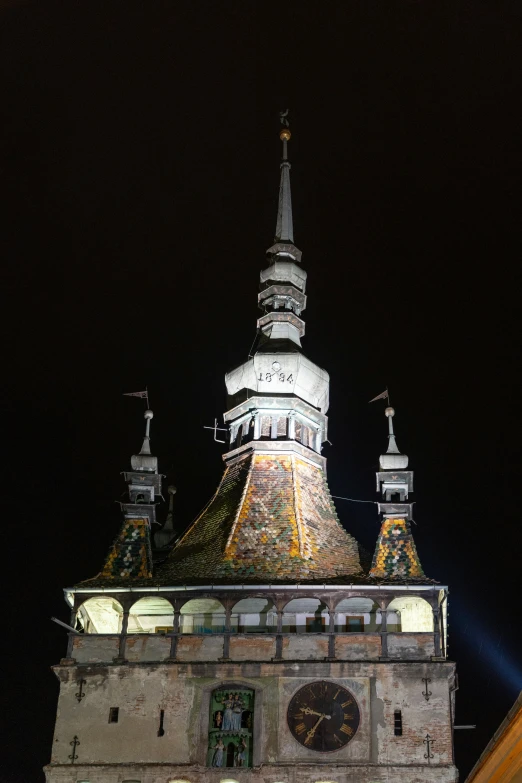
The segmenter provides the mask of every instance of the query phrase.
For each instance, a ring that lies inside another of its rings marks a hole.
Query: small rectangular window
[[[164,634],[172,633],[173,631],[173,626],[156,626],[155,629],[155,633]]]
[[[402,714],[400,710],[396,710],[394,713],[394,736],[402,736]]]
[[[119,715],[119,708],[117,707],[111,707],[109,711],[109,723],[118,723]]]
[[[325,632],[326,628],[326,618],[323,616],[319,617],[306,617],[306,628],[307,632]]]
[[[364,616],[346,616],[346,632],[360,633],[364,633]]]

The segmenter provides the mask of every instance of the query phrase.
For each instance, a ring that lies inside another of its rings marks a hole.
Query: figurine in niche
[[[236,767],[242,767],[246,766],[247,746],[245,739],[242,737],[239,742],[237,747],[236,760]]]
[[[214,752],[212,760],[212,767],[223,767],[225,746],[221,737],[219,737],[217,742],[214,748]]]
[[[214,728],[222,728],[223,720],[223,713],[220,709],[218,711],[214,713],[214,717],[213,720],[214,724]]]
[[[224,731],[229,731],[233,729],[234,723],[233,709],[234,702],[234,698],[232,693],[228,693],[228,697],[226,693],[222,700],[225,709],[223,715],[222,727]]]
[[[238,693],[234,693],[234,699],[232,709],[232,726],[233,730],[239,731],[241,728],[243,709],[243,701]]]

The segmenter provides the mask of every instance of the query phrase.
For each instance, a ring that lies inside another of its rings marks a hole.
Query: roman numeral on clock
[[[352,700],[353,699],[349,699],[340,705],[342,706],[340,707],[344,708],[349,705],[353,703]]]
[[[354,714],[352,713],[344,713],[344,721],[351,720],[354,718]]]
[[[340,730],[342,732],[349,736],[352,736],[353,732],[353,729],[346,724],[343,724]]]
[[[301,734],[306,730],[306,726],[304,722],[302,722],[295,727],[295,730],[297,734]]]

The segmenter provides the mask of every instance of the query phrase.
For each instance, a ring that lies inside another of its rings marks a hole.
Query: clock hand
[[[304,714],[320,716],[321,717],[328,720],[331,719],[332,716],[317,712],[308,707],[303,710]]]
[[[305,741],[305,743],[306,743],[312,740],[315,734],[317,728],[325,716],[321,715],[316,723],[307,733],[307,737]]]

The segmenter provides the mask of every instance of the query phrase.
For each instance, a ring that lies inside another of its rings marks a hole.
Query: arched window
[[[292,600],[285,606],[283,614],[283,633],[304,633],[309,632],[316,633],[327,632],[329,627],[329,612],[327,606],[317,598],[301,598]]]
[[[225,611],[224,607],[218,600],[211,598],[204,598],[200,599],[192,599],[182,606],[180,614],[180,633],[223,633],[225,629]]]
[[[252,767],[254,707],[254,690],[234,686],[214,690],[211,695],[210,704],[209,727],[209,736],[207,766],[214,767]]]
[[[381,613],[379,607],[372,599],[363,597],[352,597],[354,598],[343,599],[337,606],[335,612],[335,631],[342,633],[354,633],[375,632],[380,629],[381,621]]]
[[[387,626],[387,631],[408,632],[433,632],[433,611],[431,605],[421,597],[415,596],[406,596],[396,598],[388,605],[387,610],[388,615]]]
[[[173,621],[174,611],[172,606],[168,600],[158,596],[147,596],[137,601],[130,609],[128,624],[128,634],[149,633],[167,633],[173,631]]]
[[[111,597],[101,596],[94,596],[83,603],[79,608],[76,617],[76,628],[86,633],[97,634],[117,634],[121,632],[123,609],[120,603]]]
[[[277,614],[272,601],[267,598],[243,598],[232,608],[231,621],[231,629],[240,633],[274,633],[277,629]]]

